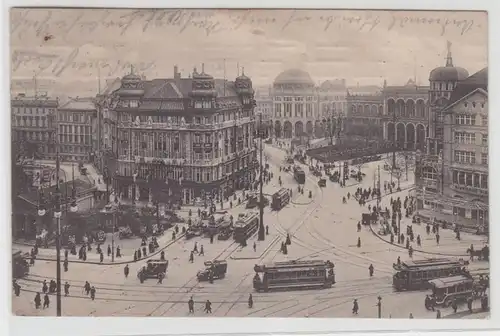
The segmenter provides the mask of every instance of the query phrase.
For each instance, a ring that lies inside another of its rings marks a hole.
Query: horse
[[[470,254],[470,260],[473,260],[475,256],[476,258],[477,256],[478,260],[481,260],[482,256],[482,250],[473,250],[470,248],[468,248],[466,252],[469,256]]]
[[[485,254],[487,254],[484,247],[480,250],[471,250],[469,247],[466,252],[469,256],[470,254],[470,260],[473,261],[474,257],[477,257],[479,261],[480,260],[486,259],[487,261],[488,256]]]

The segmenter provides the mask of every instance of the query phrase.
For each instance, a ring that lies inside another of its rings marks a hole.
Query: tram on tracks
[[[305,173],[302,168],[298,166],[294,166],[293,171],[294,179],[300,184],[305,184]]]
[[[429,281],[435,279],[460,275],[466,274],[465,262],[461,260],[453,260],[445,258],[433,258],[435,259],[417,260],[406,261],[399,264],[393,264],[393,267],[396,272],[393,276],[393,286],[396,291],[415,290],[419,290],[428,289],[430,286]]]
[[[271,206],[272,210],[278,211],[285,207],[285,206],[289,204],[290,200],[290,191],[286,188],[282,188],[273,194]]]
[[[257,265],[254,266],[255,275],[253,279],[253,286],[256,291],[262,291],[267,292],[271,290],[289,290],[308,289],[331,288],[335,281],[334,265],[331,261],[317,260],[292,260],[294,261],[276,262],[271,264]]]
[[[252,212],[248,212],[246,213],[241,213],[238,217],[233,226],[234,231],[233,237],[236,242],[241,244],[256,233],[258,229],[259,223],[259,214]]]
[[[27,260],[29,257],[29,253],[24,253],[20,251],[17,251],[12,253],[12,275],[14,279],[21,278],[25,276],[29,273],[29,266]]]

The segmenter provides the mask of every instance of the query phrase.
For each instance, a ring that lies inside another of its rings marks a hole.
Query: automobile
[[[168,260],[149,259],[144,267],[138,271],[137,275],[139,279],[143,279],[154,278],[158,278],[161,273],[164,277],[166,273],[168,266]]]
[[[119,239],[131,238],[133,235],[133,233],[130,227],[126,226],[128,227],[120,227],[119,230]]]
[[[186,231],[185,237],[186,239],[190,239],[192,238],[201,236],[203,234],[202,229],[201,227],[196,227],[197,226],[193,227],[189,227]]]
[[[217,239],[223,241],[227,240],[231,238],[233,234],[232,230],[226,229],[224,230],[222,230],[218,235]]]
[[[258,201],[259,197],[259,194],[250,194],[248,197],[246,207],[246,209],[252,209],[256,207],[258,207],[259,203]],[[263,197],[263,206],[265,207],[269,205],[269,200],[265,197]]]
[[[324,178],[320,178],[318,182],[318,186],[321,187],[326,187],[326,179]]]
[[[198,280],[201,281],[208,281],[209,279],[210,272],[213,272],[213,278],[216,279],[220,279],[224,278],[227,272],[227,262],[224,260],[216,260],[212,261],[204,261],[205,269],[198,271],[197,276]]]

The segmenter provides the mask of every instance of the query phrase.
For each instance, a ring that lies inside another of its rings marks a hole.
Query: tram
[[[466,272],[463,261],[455,261],[445,258],[435,258],[433,259],[406,261],[399,264],[392,264],[396,272],[393,276],[393,286],[397,291],[410,290],[417,290],[428,289],[430,286],[429,281],[435,279],[454,276],[458,275],[462,275]]]
[[[298,166],[294,166],[293,170],[294,174],[294,177],[296,181],[300,184],[304,184],[305,182],[305,173],[302,168]]]
[[[256,233],[258,229],[259,223],[259,214],[251,212],[246,212],[248,213],[243,213],[239,214],[238,218],[235,222],[233,226],[234,230],[233,237],[236,242],[240,244],[245,241]]]
[[[23,277],[29,273],[29,266],[27,261],[25,260],[29,257],[29,253],[22,253],[21,251],[17,251],[12,253],[12,274],[14,279]]]
[[[276,262],[271,264],[254,266],[255,275],[253,279],[253,286],[256,291],[283,290],[313,289],[324,288],[331,288],[335,281],[334,265],[331,261],[317,260],[292,260],[294,261]]]
[[[276,211],[278,211],[285,207],[285,206],[289,204],[290,200],[290,194],[289,190],[285,188],[282,188],[272,195],[272,199],[271,208]]]

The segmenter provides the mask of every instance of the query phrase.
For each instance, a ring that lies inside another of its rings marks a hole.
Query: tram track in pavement
[[[310,203],[306,203],[307,207],[306,211],[298,218],[292,226],[292,230],[297,231],[305,222],[308,216],[318,208],[321,204],[323,193],[321,189],[315,185],[320,191],[319,196],[321,197],[315,197]],[[275,259],[279,252],[280,251],[275,252],[271,259],[267,259],[267,255],[271,252],[272,248],[276,245],[279,239],[275,239],[270,245],[265,253],[259,257],[258,262],[262,262],[265,258],[267,262],[271,262]],[[232,295],[240,290],[242,284],[247,280],[249,276],[253,274],[252,272],[249,272],[236,287],[230,295]],[[240,302],[244,294],[241,294],[226,311],[224,314],[225,317],[237,303]],[[222,304],[217,307],[214,313],[218,311],[222,306]],[[281,212],[277,212],[276,219],[279,220],[278,218]],[[314,205],[311,210],[308,208]]]
[[[178,293],[172,293],[166,303],[168,304],[168,300],[177,294],[184,294],[183,298],[190,294],[196,288],[199,283],[198,278],[197,280],[197,275],[192,276],[182,287],[180,287]],[[228,251],[231,251],[232,254],[237,247],[236,242],[232,242],[217,256],[213,259],[215,260]],[[165,310],[158,316],[164,316],[176,306],[180,302],[176,302],[171,305]],[[152,316],[162,308],[166,304],[162,303],[146,316]],[[181,293],[184,289],[186,292]],[[187,301],[183,300],[184,303],[187,303]],[[230,249],[235,248],[232,250]]]
[[[104,291],[108,292],[112,295],[119,295],[124,292],[129,293],[139,293],[136,295],[128,295],[131,296],[155,295],[156,296],[164,294],[178,294],[181,287],[179,286],[169,286],[166,288],[162,285],[153,286],[141,285],[124,285],[108,283],[92,283],[92,285],[96,285],[100,292]],[[371,279],[361,279],[336,282],[336,288],[348,289],[354,286],[363,285],[371,285],[378,284],[378,281],[383,279],[378,277]],[[26,278],[18,279],[18,283],[24,287],[37,288],[42,285],[44,277],[36,276],[40,279],[32,279]],[[196,294],[221,294],[226,292],[224,288],[198,287],[202,290],[196,292]],[[62,279],[63,282],[68,281],[72,289],[73,288],[83,288],[85,281]],[[295,294],[304,297],[316,295],[308,291],[300,291]],[[256,294],[255,297],[258,298],[270,295],[271,297],[274,292],[263,295]],[[383,278],[384,280],[391,280],[388,276],[387,279]],[[117,288],[109,287],[109,286],[114,286]],[[117,294],[111,294],[111,293],[117,292]],[[145,289],[137,289],[139,288],[147,288]]]

